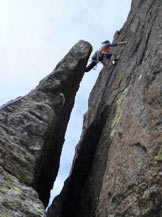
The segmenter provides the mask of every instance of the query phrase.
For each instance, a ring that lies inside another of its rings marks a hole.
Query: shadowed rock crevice
[[[88,127],[83,133],[84,137],[84,139],[80,141],[76,148],[76,151],[71,171],[69,178],[65,181],[65,184],[63,190],[59,196],[57,196],[53,202],[54,206],[54,211],[53,208],[48,210],[48,215],[52,217],[54,212],[54,216],[74,216],[78,213],[78,209],[80,208],[79,198],[80,199],[82,195],[81,194],[82,191],[85,186],[85,182],[89,174],[90,169],[91,169],[94,158],[95,151],[103,129],[106,122],[107,117],[110,112],[109,107],[105,107],[100,112],[99,110],[95,119],[95,122],[92,122]],[[104,112],[107,111],[106,113]]]

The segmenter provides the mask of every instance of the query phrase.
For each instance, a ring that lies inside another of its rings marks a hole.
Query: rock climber
[[[89,72],[94,66],[96,66],[98,62],[101,62],[105,67],[104,60],[105,59],[112,59],[112,64],[115,65],[116,65],[117,61],[117,56],[118,55],[109,53],[109,51],[110,47],[121,46],[127,44],[127,41],[114,43],[111,44],[109,40],[105,40],[107,41],[102,42],[102,47],[97,51],[96,51],[92,57],[91,62],[86,68],[85,72]]]

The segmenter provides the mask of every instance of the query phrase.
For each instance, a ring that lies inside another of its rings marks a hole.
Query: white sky
[[[39,81],[52,71],[57,63],[61,60],[73,45],[81,39],[89,41],[93,45],[94,51],[100,47],[102,41],[107,39],[111,41],[116,30],[120,30],[126,20],[131,4],[131,0],[105,0],[101,1],[97,0],[90,1],[84,0],[29,0],[0,0],[0,94],[0,105],[19,96],[25,95],[39,83]],[[68,175],[74,153],[74,149],[79,139],[82,127],[83,115],[87,109],[88,95],[94,84],[102,65],[99,65],[96,71],[93,70],[85,74],[83,81],[77,95],[75,106],[73,111],[66,135],[66,139],[63,151],[59,175],[54,188],[51,199],[52,200],[54,195],[58,194],[62,186],[64,181]]]

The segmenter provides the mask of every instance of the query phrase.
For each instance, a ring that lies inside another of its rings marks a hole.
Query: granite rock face
[[[70,175],[66,181],[62,191],[54,200],[52,205],[48,211],[48,217],[151,217],[158,217],[162,216],[162,0],[133,0],[130,13],[127,20],[122,29],[115,34],[114,41],[128,41],[127,46],[113,49],[113,52],[118,54],[120,58],[115,68],[108,60],[108,65],[100,73],[98,79],[89,97],[89,109],[85,115],[81,138],[76,148],[76,151]]]
[[[92,48],[88,42],[83,41],[79,41],[60,62],[56,67],[53,72],[41,81],[38,86],[27,95],[23,97],[20,97],[0,107],[0,217],[26,216],[31,217],[46,216],[45,212],[45,208],[48,204],[51,188],[53,187],[53,183],[57,175],[62,147],[64,141],[64,137],[68,121],[74,104],[75,96],[84,73],[85,68]]]

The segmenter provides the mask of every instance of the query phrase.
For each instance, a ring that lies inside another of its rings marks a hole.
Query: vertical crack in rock
[[[69,178],[65,181],[65,184],[63,190],[59,196],[55,198],[53,202],[54,206],[55,207],[51,207],[48,211],[48,216],[75,216],[80,206],[79,201],[81,197],[81,193],[85,185],[85,182],[87,178],[92,165],[96,148],[96,147],[98,143],[108,115],[110,111],[109,110],[109,106],[108,106],[97,112],[95,120],[95,121],[90,124],[83,133],[82,138],[80,142],[77,146],[73,164]]]
[[[53,72],[41,81],[38,86],[27,95],[11,101],[0,108],[0,163],[1,173],[0,194],[0,216],[46,216],[41,200],[45,206],[47,206],[49,201],[50,191],[52,187],[58,171],[60,157],[66,129],[74,103],[76,93],[84,73],[87,62],[92,48],[88,42],[83,41],[79,41],[60,62],[56,67]]]

